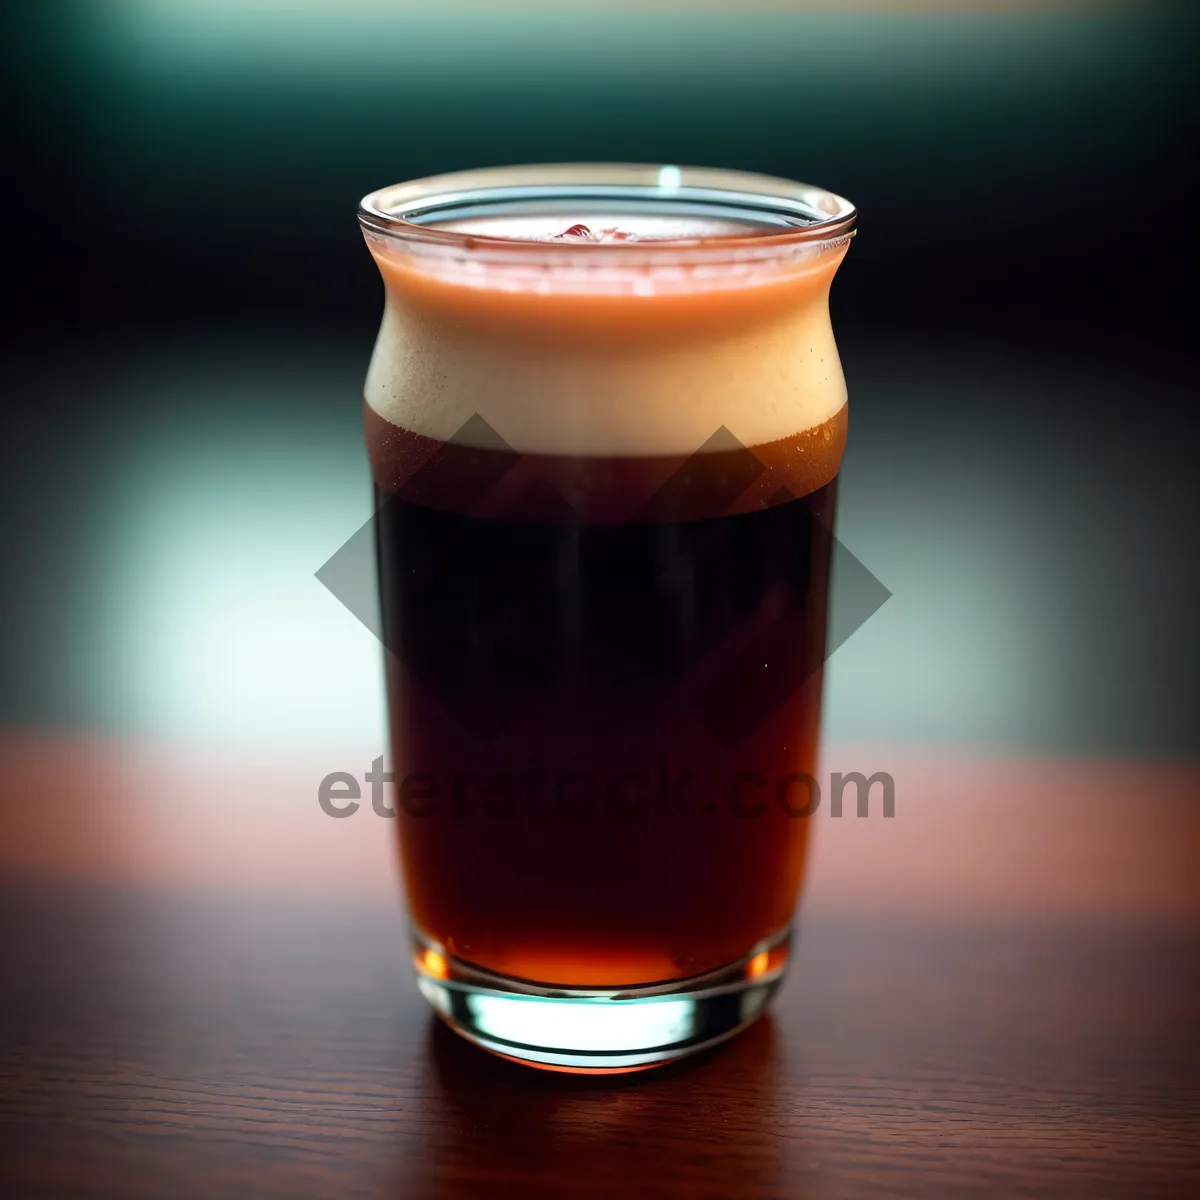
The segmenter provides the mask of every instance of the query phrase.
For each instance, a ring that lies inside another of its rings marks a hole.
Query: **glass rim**
[[[378,189],[360,200],[357,217],[364,234],[420,252],[515,262],[545,261],[574,267],[592,265],[614,266],[686,260],[690,262],[785,256],[792,250],[825,250],[847,244],[853,236],[858,211],[847,199],[821,188],[780,177],[727,169],[644,164],[558,163],[486,168],[430,176]],[[754,233],[601,241],[498,237],[422,224],[420,218],[472,203],[503,202],[508,191],[510,200],[638,201],[648,206],[722,204],[753,221],[756,212],[767,227]],[[770,228],[769,216],[779,229]]]

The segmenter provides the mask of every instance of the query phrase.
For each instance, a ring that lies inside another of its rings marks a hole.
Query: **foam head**
[[[829,422],[845,405],[845,387],[827,310],[830,283],[847,247],[854,211],[842,200],[800,185],[725,172],[685,172],[670,168],[532,168],[432,180],[368,196],[360,219],[386,287],[386,308],[364,391],[369,409],[393,426],[441,442],[454,437],[477,414],[518,453],[605,457],[691,455],[723,427],[746,447],[775,442]]]

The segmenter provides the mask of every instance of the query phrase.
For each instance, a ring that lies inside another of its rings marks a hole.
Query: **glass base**
[[[784,929],[735,962],[705,974],[661,984],[617,989],[555,988],[497,974],[450,957],[441,947],[414,930],[414,959],[419,990],[448,1025],[463,1037],[500,1056],[539,1068],[577,1073],[619,1073],[665,1064],[716,1045],[749,1025],[761,1012],[781,982],[788,962],[789,930]]]

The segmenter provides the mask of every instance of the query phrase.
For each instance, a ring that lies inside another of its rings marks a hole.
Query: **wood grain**
[[[57,789],[79,813],[10,814],[0,868],[0,1189],[5,1195],[190,1196],[689,1196],[740,1197],[975,1196],[1185,1196],[1200,1193],[1200,906],[1192,905],[1196,772],[1167,768],[1148,806],[1095,803],[1106,766],[1057,764],[1052,798],[1030,786],[1010,796],[1006,823],[986,804],[970,809],[931,768],[914,789],[908,833],[900,785],[895,823],[844,827],[822,839],[827,883],[814,879],[791,976],[772,1015],[720,1050],[661,1071],[614,1079],[577,1079],[526,1070],[480,1053],[437,1024],[415,992],[405,960],[402,912],[386,871],[369,887],[343,867],[303,888],[277,861],[306,862],[316,843],[279,844],[274,867],[237,853],[215,874],[205,838],[177,836],[203,827],[199,784],[175,761],[175,824],[160,811],[155,834],[135,839],[129,829],[152,819],[137,754],[87,749],[93,772],[65,781],[81,744],[60,744],[57,768],[29,765],[29,739],[9,739],[0,774],[28,803]],[[99,827],[119,791],[125,797],[119,846],[38,847],[38,837]],[[996,904],[995,855],[1018,871],[1011,905]],[[1002,831],[1020,822],[1037,846],[1008,860]],[[1079,863],[1104,866],[1089,908]],[[123,793],[96,764],[123,761]],[[288,775],[255,779],[255,794],[268,797]],[[169,876],[153,865],[156,846],[170,857]],[[908,878],[920,899],[896,904]],[[920,854],[931,837],[946,858]],[[976,860],[982,885],[965,886]],[[860,852],[874,864],[864,881]]]

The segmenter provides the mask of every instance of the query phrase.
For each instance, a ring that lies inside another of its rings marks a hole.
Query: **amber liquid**
[[[400,848],[411,915],[419,930],[455,957],[499,973],[555,986],[626,986],[686,978],[735,961],[787,926],[797,899],[811,820],[802,814],[808,794],[794,776],[815,771],[835,480],[797,499],[783,492],[755,511],[687,520],[590,521],[553,493],[500,514],[467,516],[377,488],[377,528]],[[612,475],[612,462],[559,460],[556,477]]]

